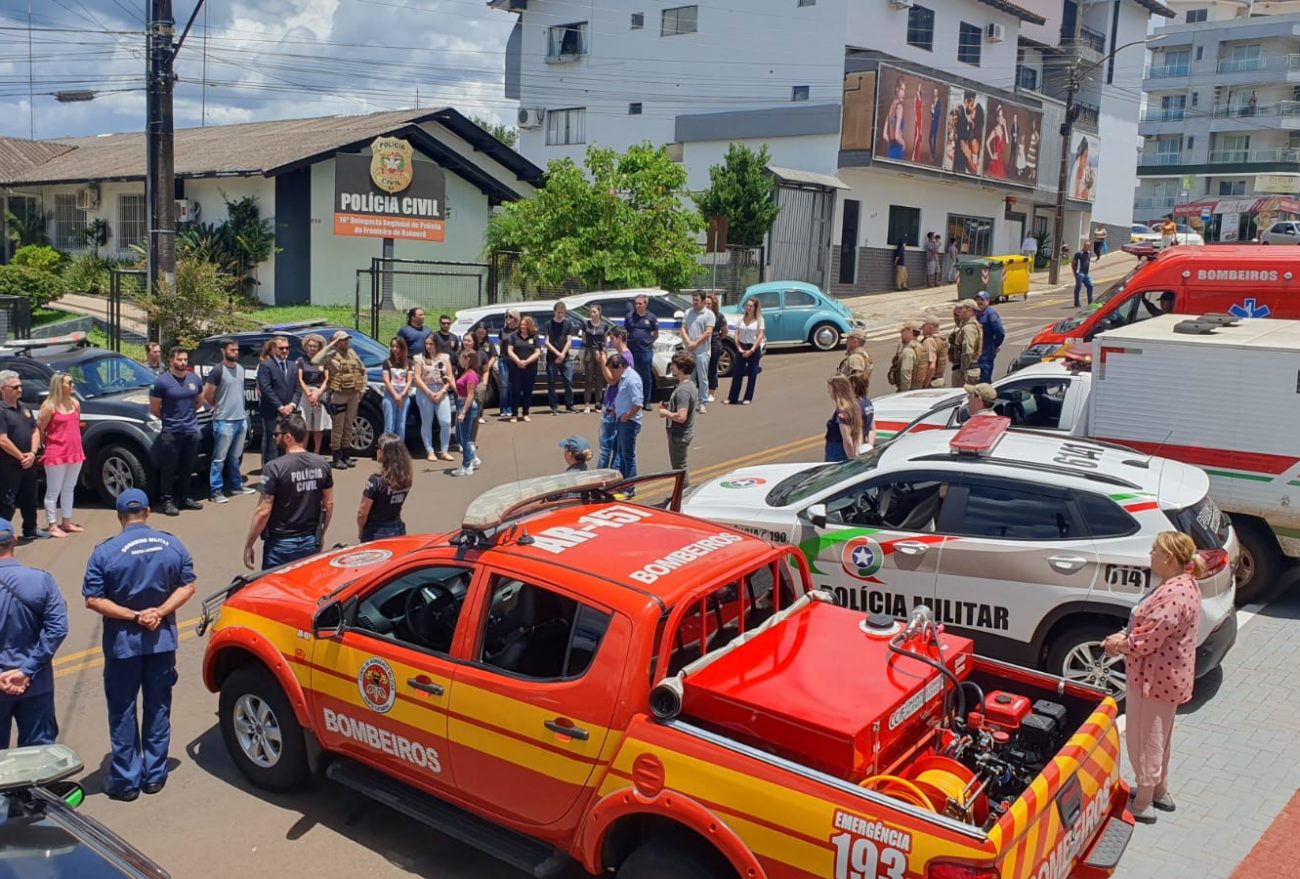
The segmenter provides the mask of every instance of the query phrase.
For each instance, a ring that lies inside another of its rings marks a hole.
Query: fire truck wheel
[[[297,786],[307,777],[308,769],[303,732],[282,689],[269,672],[256,663],[238,667],[222,684],[219,703],[219,723],[226,748],[237,767],[254,785],[271,791],[285,791]]]
[[[1282,556],[1276,537],[1266,524],[1244,518],[1233,522],[1240,544],[1240,554],[1237,571],[1236,605],[1240,606],[1267,599],[1278,584],[1281,572]]]
[[[617,871],[617,879],[735,879],[736,874],[717,851],[701,852],[700,847],[671,844],[665,841],[650,841],[640,846],[629,855]]]

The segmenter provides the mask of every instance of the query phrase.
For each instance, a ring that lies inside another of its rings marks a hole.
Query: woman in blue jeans
[[[413,387],[413,372],[410,365],[406,343],[402,338],[394,336],[390,342],[390,356],[383,364],[382,373],[385,391],[382,400],[385,432],[404,436],[411,391]]]
[[[753,398],[761,361],[763,345],[765,340],[765,327],[758,298],[754,296],[746,301],[743,314],[735,327],[734,337],[736,354],[732,370],[731,386],[726,403],[749,405]],[[743,404],[740,398],[742,380],[746,383]]]
[[[462,349],[459,356],[461,372],[455,383],[458,405],[458,410],[456,415],[458,439],[462,455],[462,465],[452,471],[451,476],[470,476],[481,463],[476,454],[472,437],[473,426],[478,414],[477,402],[475,398],[478,375],[476,368],[477,353],[470,349]]]
[[[453,460],[450,453],[452,398],[454,394],[451,363],[447,354],[440,352],[436,333],[425,337],[423,352],[415,357],[413,371],[416,390],[415,397],[421,420],[420,431],[426,454],[427,460]],[[433,448],[433,427],[435,419],[438,423],[438,451]]]
[[[406,534],[406,528],[400,514],[413,482],[411,457],[402,440],[396,434],[386,433],[380,437],[375,457],[381,469],[370,476],[364,488],[357,514],[358,531],[361,542]]]

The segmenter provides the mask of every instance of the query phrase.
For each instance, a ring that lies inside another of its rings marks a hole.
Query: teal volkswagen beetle
[[[855,318],[843,304],[824,293],[816,285],[795,281],[777,281],[762,283],[748,287],[737,305],[722,308],[729,325],[734,328],[738,323],[746,302],[752,298],[758,299],[764,321],[767,344],[765,349],[809,345],[820,351],[830,351],[839,346],[845,334],[855,328],[865,328],[865,322]],[[719,375],[729,377],[735,357],[734,342],[729,337],[725,342],[718,366]]]

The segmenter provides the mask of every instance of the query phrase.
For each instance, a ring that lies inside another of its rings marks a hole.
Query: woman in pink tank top
[[[79,402],[75,394],[74,378],[66,372],[56,372],[51,381],[49,394],[40,408],[37,421],[44,441],[44,453],[42,458],[47,484],[44,502],[51,537],[64,538],[70,534],[82,532],[83,528],[72,521],[73,495],[85,457],[81,435]],[[61,520],[55,515],[61,511]]]

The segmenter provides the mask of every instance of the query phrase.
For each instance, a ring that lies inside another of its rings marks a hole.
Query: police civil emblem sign
[[[383,659],[371,658],[363,662],[358,673],[358,688],[363,703],[372,710],[381,713],[386,713],[393,707],[396,697],[395,679],[391,668]]]
[[[371,146],[370,177],[375,186],[390,194],[402,191],[411,184],[413,175],[413,159],[414,151],[409,142],[403,139],[389,136],[376,137]]]
[[[842,548],[842,565],[846,573],[857,579],[875,581],[874,575],[882,568],[884,557],[884,551],[876,541],[864,536],[860,536],[847,541]]]

